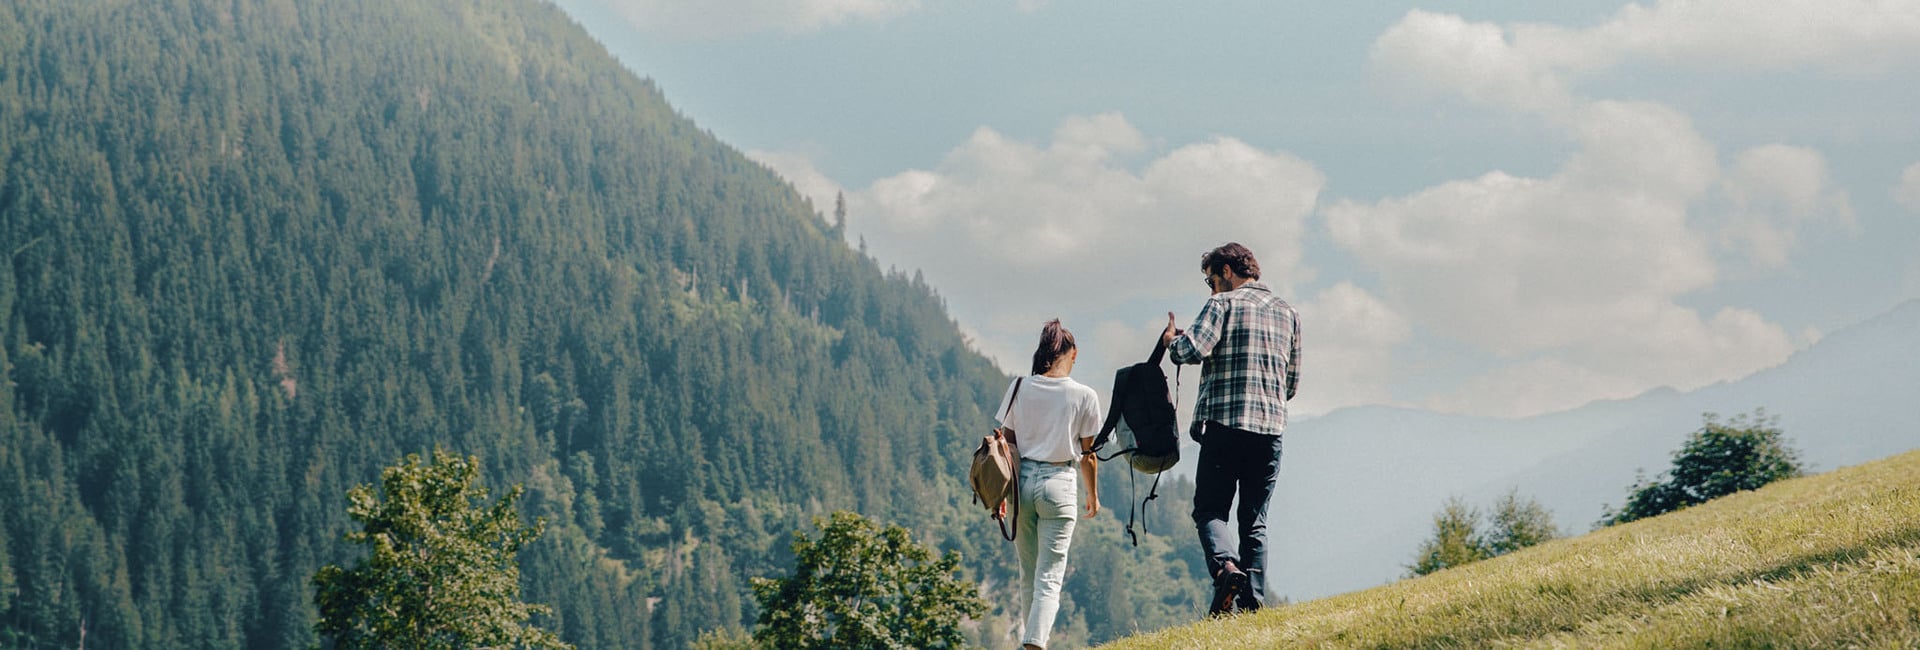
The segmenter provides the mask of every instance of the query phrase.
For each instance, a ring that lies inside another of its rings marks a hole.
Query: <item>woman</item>
[[[1002,424],[1014,431],[1021,458],[1016,547],[1021,564],[1021,584],[1028,596],[1023,648],[1038,650],[1045,647],[1058,607],[1066,566],[1066,559],[1076,522],[1077,489],[1074,468],[1086,485],[1085,514],[1090,518],[1099,512],[1097,475],[1094,456],[1080,454],[1090,448],[1103,420],[1097,393],[1069,376],[1078,355],[1072,334],[1055,319],[1046,323],[1032,361],[1032,375],[1016,379],[998,409]]]

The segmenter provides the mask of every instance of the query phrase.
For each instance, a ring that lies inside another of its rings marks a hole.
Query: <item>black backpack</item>
[[[1125,455],[1128,459],[1131,487],[1133,472],[1156,475],[1149,496],[1140,502],[1139,510],[1143,512],[1147,503],[1156,498],[1160,474],[1175,465],[1180,457],[1179,450],[1176,393],[1169,390],[1167,378],[1160,365],[1166,346],[1161,343],[1156,345],[1148,360],[1119,369],[1116,374],[1108,415],[1091,448],[1096,454],[1110,441],[1117,430],[1121,434],[1122,448],[1110,455],[1098,458],[1105,462]],[[1127,531],[1135,546],[1139,543],[1134,532],[1135,512],[1130,498]]]

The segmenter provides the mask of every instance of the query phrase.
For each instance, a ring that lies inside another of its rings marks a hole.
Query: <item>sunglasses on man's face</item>
[[[1211,275],[1208,275],[1203,278],[1203,281],[1209,290],[1212,291],[1216,289],[1216,284],[1215,277]]]

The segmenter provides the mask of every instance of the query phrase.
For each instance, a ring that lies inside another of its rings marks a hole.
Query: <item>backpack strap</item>
[[[1160,499],[1160,477],[1165,477],[1165,471],[1154,475],[1154,487],[1146,488],[1146,499],[1140,499],[1139,515],[1144,516],[1148,500]],[[1127,499],[1127,537],[1137,549],[1140,545],[1140,537],[1133,532],[1133,524],[1137,510],[1133,507],[1133,499]],[[1139,487],[1133,484],[1134,469],[1130,465],[1127,469],[1127,493],[1139,494]],[[1140,522],[1140,533],[1146,533],[1146,522]]]
[[[1159,340],[1149,358],[1148,363],[1152,365],[1159,365],[1168,346],[1166,340]]]
[[[1136,472],[1129,466],[1128,470],[1129,474],[1129,517],[1128,522],[1125,528],[1125,532],[1134,547],[1138,547],[1138,539],[1134,529],[1135,516],[1133,502],[1133,497],[1137,495]]]
[[[1116,386],[1116,390],[1112,396],[1108,414],[1091,447],[1085,454],[1095,454],[1109,442],[1119,423],[1126,406],[1128,390],[1123,386]],[[1099,459],[1105,461],[1119,455],[1124,452],[1118,452],[1113,456]]]

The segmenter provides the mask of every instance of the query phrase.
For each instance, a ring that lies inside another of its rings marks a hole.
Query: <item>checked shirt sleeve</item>
[[[1222,322],[1228,302],[1223,298],[1217,296],[1209,299],[1193,323],[1184,334],[1174,337],[1168,348],[1175,364],[1187,365],[1199,364],[1211,353],[1220,340]]]

